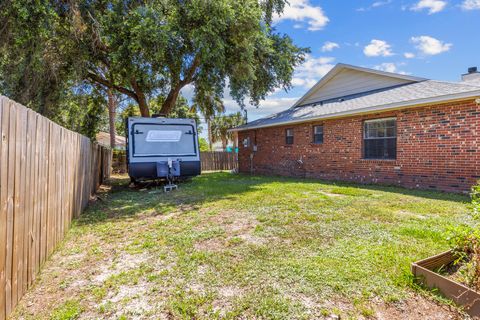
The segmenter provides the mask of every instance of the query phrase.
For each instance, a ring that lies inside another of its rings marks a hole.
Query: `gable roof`
[[[101,132],[97,133],[96,138],[97,143],[101,145],[109,148],[111,147],[110,142],[110,134],[105,132]],[[115,135],[115,144],[116,144],[115,148],[118,149],[124,150],[126,146],[126,141],[125,137],[119,135]]]
[[[343,64],[339,64],[335,67],[289,109],[235,128],[231,131],[239,131],[257,128],[290,124],[343,116],[367,113],[438,102],[475,97],[480,97],[480,86],[464,83],[457,83],[437,81],[405,75],[391,73]],[[346,78],[345,73],[351,76]]]
[[[378,70],[365,68],[346,64],[339,63],[333,68],[319,81],[298,100],[293,107],[307,103],[341,97],[358,93],[404,84],[423,81],[428,79],[408,75],[392,73]]]

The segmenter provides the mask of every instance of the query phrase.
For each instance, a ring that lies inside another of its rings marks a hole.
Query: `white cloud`
[[[296,69],[292,80],[292,86],[300,86],[308,89],[315,85],[318,80],[328,73],[334,66],[334,58],[328,57],[322,57],[316,58],[310,55],[307,55],[306,60],[303,64]]]
[[[415,46],[422,54],[427,55],[437,55],[441,53],[449,51],[452,46],[452,43],[445,43],[442,41],[429,36],[419,36],[417,37],[412,37],[411,42],[415,44]]]
[[[377,1],[372,4],[373,9],[374,8],[384,6],[389,4],[393,1],[391,0],[387,0],[385,1]]]
[[[392,50],[391,52],[391,47],[386,41],[374,39],[372,40],[371,40],[370,44],[365,47],[363,52],[366,56],[371,57],[383,56],[384,57],[393,55]]]
[[[337,43],[328,41],[326,42],[325,42],[321,49],[323,53],[324,52],[329,52],[337,48],[340,48],[340,45]]]
[[[283,13],[281,16],[276,16],[274,20],[277,22],[284,20],[293,20],[299,22],[308,22],[308,30],[312,31],[321,30],[326,26],[329,21],[329,19],[326,15],[323,10],[320,6],[314,6],[310,4],[309,0],[290,0]]]
[[[404,55],[405,58],[410,59],[414,58],[415,56],[415,54],[410,52],[405,52]]]
[[[410,9],[416,11],[421,11],[425,9],[427,9],[429,14],[432,14],[437,13],[441,11],[446,7],[447,3],[446,1],[438,0],[421,0]]]
[[[187,85],[181,89],[181,93],[186,99],[190,101],[193,99],[195,87],[193,86],[195,85],[189,84]]]
[[[480,0],[464,0],[461,6],[463,10],[480,10]]]
[[[373,2],[370,6],[366,7],[361,7],[357,9],[356,10],[356,11],[363,12],[368,11],[372,9],[384,6],[389,4],[393,1],[391,0],[387,0],[383,1],[377,1]]]
[[[378,65],[373,68],[377,70],[384,71],[393,73],[397,72],[397,67],[395,63],[383,63],[380,65]]]
[[[405,63],[396,63],[386,62],[388,63],[383,63],[379,65],[374,66],[373,68],[377,70],[394,73],[406,75],[407,74],[410,74],[406,72],[399,70],[399,68],[406,65]]]

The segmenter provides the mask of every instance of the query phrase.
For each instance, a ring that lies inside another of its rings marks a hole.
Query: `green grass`
[[[52,320],[72,320],[77,319],[80,315],[82,311],[82,310],[81,306],[78,300],[68,300],[59,306],[55,309],[54,309],[50,318]]]
[[[133,315],[164,314],[183,319],[204,318],[232,319],[238,317],[273,319],[297,318],[302,319],[337,313],[345,317],[374,316],[372,301],[395,302],[406,298],[414,289],[410,265],[414,261],[448,249],[445,231],[468,218],[468,200],[465,196],[381,186],[361,186],[352,184],[270,177],[254,177],[224,173],[210,173],[180,185],[179,190],[168,194],[151,190],[144,191],[128,189],[125,179],[115,180],[112,191],[103,194],[73,226],[60,252],[65,257],[83,252],[84,256],[80,263],[91,274],[97,274],[107,261],[112,274],[97,284],[80,290],[84,297],[83,310],[77,305],[54,310],[54,314],[74,315],[95,305],[99,313],[106,317],[115,314],[128,318]],[[126,307],[139,300],[148,302],[146,307],[133,310]],[[351,308],[343,311],[337,301],[349,301]],[[138,261],[125,268],[125,256]],[[138,295],[132,295],[131,288],[143,289]],[[109,299],[116,295],[122,298],[113,303]],[[131,291],[127,297],[122,293],[127,287]],[[66,316],[54,319],[73,319]],[[70,289],[77,294],[79,289]]]

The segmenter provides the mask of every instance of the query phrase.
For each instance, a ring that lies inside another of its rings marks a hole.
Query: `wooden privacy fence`
[[[211,151],[213,152],[201,152],[200,156],[201,160],[201,167],[202,171],[232,170],[236,169],[238,165],[237,154],[233,152]]]
[[[31,285],[41,265],[53,251],[58,242],[62,240],[66,231],[70,225],[72,218],[77,217],[86,206],[92,194],[110,173],[111,151],[92,143],[88,138],[59,126],[46,118],[5,97],[0,96],[0,278],[0,320],[5,319]]]

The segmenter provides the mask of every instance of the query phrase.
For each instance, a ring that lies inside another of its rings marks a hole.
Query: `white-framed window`
[[[285,130],[286,138],[286,144],[288,145],[292,145],[294,142],[294,133],[293,129],[290,128]]]
[[[250,137],[248,137],[244,139],[243,141],[243,145],[246,149],[247,148],[250,146]]]
[[[318,125],[313,127],[313,143],[318,144],[322,144],[324,140],[323,127],[323,125]]]
[[[364,121],[364,159],[396,159],[397,129],[396,118],[385,118],[381,119],[369,120]]]

